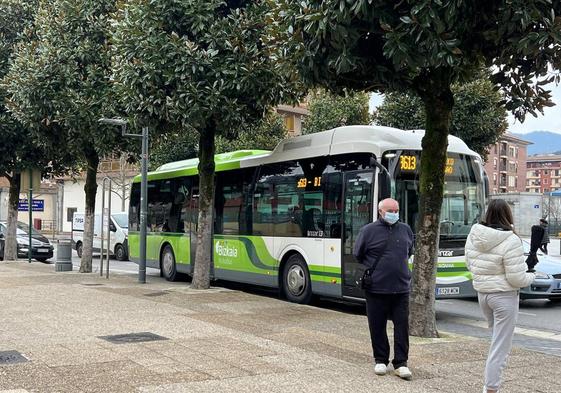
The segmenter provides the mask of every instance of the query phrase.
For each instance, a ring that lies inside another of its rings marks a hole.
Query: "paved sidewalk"
[[[270,297],[235,291],[220,287],[205,291],[191,290],[187,283],[169,283],[157,277],[150,277],[147,285],[137,284],[135,275],[113,274],[109,281],[94,274],[54,273],[54,265],[19,262],[1,262],[0,267],[0,351],[18,351],[26,357],[26,362],[0,366],[0,392],[213,392],[416,392],[480,392],[487,342],[471,338],[450,336],[434,340],[412,338],[410,365],[415,379],[409,383],[392,375],[377,377],[373,371],[366,316],[318,307],[296,305]],[[561,378],[561,358],[550,356],[515,348],[510,359],[503,392],[556,392]],[[113,344],[99,337],[103,336],[147,332],[168,338],[160,341]]]

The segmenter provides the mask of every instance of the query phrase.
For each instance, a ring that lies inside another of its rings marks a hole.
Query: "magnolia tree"
[[[397,2],[392,0],[357,0],[352,2],[335,0],[278,1],[276,32],[287,44],[303,77],[308,82],[336,90],[344,88],[383,92],[413,92],[421,99],[425,113],[425,134],[422,142],[420,188],[420,208],[416,239],[410,323],[412,334],[430,337],[437,336],[434,307],[440,215],[442,201],[447,147],[454,105],[453,84],[471,80],[483,67],[492,69],[491,80],[495,88],[500,89],[505,98],[504,105],[521,121],[528,112],[533,114],[551,104],[550,93],[542,86],[554,78],[548,74],[552,68],[558,68],[561,58],[561,2],[548,0],[480,0],[470,1],[452,0],[444,2],[429,0],[413,0]]]
[[[85,194],[85,219],[83,251],[80,272],[92,272],[92,241],[97,185],[96,176],[101,156],[114,150],[118,136],[114,131],[99,127],[98,118],[110,114],[109,56],[106,37],[109,13],[115,11],[113,0],[90,1],[54,0],[40,2],[32,30],[27,31],[28,39],[22,40],[16,49],[10,70],[4,81],[9,94],[7,105],[15,117],[26,126],[31,128],[35,136],[49,145],[74,157],[74,161],[82,163],[86,173]]]
[[[494,85],[487,79],[477,79],[461,84],[454,84],[451,89],[454,96],[454,106],[451,119],[450,134],[459,137],[472,149],[485,158],[488,153],[489,146],[495,144],[500,137],[507,129],[507,114],[502,102],[503,98],[499,92],[494,89]],[[425,111],[421,98],[413,92],[407,93],[390,93],[385,95],[383,102],[376,110],[374,114],[374,120],[376,124],[404,129],[423,129],[426,123]]]
[[[225,135],[217,135],[215,140],[217,153],[221,153],[247,149],[257,149],[270,150],[274,149],[279,142],[286,137],[287,131],[282,117],[274,112],[270,112],[264,118],[250,124],[243,123],[239,125],[239,129]],[[168,162],[177,161],[197,157],[199,137],[196,130],[179,130],[177,131],[159,135],[152,143],[150,151],[150,168],[154,169]]]
[[[214,171],[215,135],[227,135],[229,130],[237,128],[238,124],[260,118],[274,105],[291,97],[293,81],[287,77],[287,69],[268,49],[265,41],[266,5],[261,1],[179,1],[168,0],[158,1],[130,0],[123,3],[113,23],[113,76],[116,91],[127,112],[137,123],[150,126],[153,132],[185,133],[195,129],[198,135],[199,207],[197,243],[192,288],[209,288],[212,212],[214,186]]]
[[[0,2],[0,13],[3,19],[0,25],[0,134],[1,138],[0,149],[0,177],[6,177],[10,184],[9,193],[7,227],[4,245],[4,259],[13,260],[17,258],[16,226],[18,217],[18,204],[20,193],[20,173],[30,168],[36,168],[42,170],[44,174],[62,174],[71,164],[65,159],[69,158],[64,151],[54,152],[48,144],[41,140],[11,114],[6,106],[7,92],[5,84],[1,82],[8,72],[15,47],[19,42],[28,38],[23,30],[32,28],[34,16],[38,1],[34,0],[5,0]]]
[[[5,260],[15,260],[17,256],[16,229],[19,196],[20,190],[20,177],[19,172],[38,159],[34,154],[33,142],[28,130],[19,123],[7,110],[4,104],[6,94],[5,87],[0,84],[0,133],[1,137],[0,150],[0,176],[7,178],[10,184],[8,210],[7,229],[3,255]],[[9,62],[15,45],[18,41],[24,28],[33,21],[33,12],[36,6],[37,1],[27,1],[11,0],[0,2],[0,12],[3,16],[3,21],[0,25],[0,80],[4,77],[9,69]]]
[[[342,126],[353,125],[362,125],[369,124],[371,119],[369,111],[369,95],[362,92],[356,92],[344,90],[341,94],[337,94],[331,93],[322,89],[319,89],[309,94],[308,99],[308,104],[309,114],[306,118],[303,129],[304,134],[319,132]]]

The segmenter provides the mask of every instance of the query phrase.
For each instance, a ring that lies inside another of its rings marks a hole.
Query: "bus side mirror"
[[[484,171],[484,193],[485,199],[488,199],[489,195],[489,179],[486,173]]]
[[[391,180],[389,175],[387,171],[379,171],[377,178],[378,186],[378,196],[380,201],[387,198],[391,197]]]

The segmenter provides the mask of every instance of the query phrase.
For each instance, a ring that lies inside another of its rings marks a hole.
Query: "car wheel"
[[[122,261],[126,260],[126,253],[124,248],[123,245],[119,244],[118,243],[115,247],[114,251],[115,257],[118,261]]]
[[[45,262],[49,259],[47,258],[35,258],[37,261],[45,263],[43,262]]]
[[[78,244],[77,242],[76,248],[77,254],[80,259],[82,256],[83,249],[83,245],[80,241]]]
[[[162,251],[161,262],[161,271],[164,278],[168,281],[175,281],[177,275],[175,258],[172,247],[170,245],[166,245]]]
[[[283,270],[283,284],[282,288],[285,296],[289,301],[302,304],[307,304],[311,303],[312,297],[312,292],[310,276],[304,259],[298,254],[295,254],[289,257]]]

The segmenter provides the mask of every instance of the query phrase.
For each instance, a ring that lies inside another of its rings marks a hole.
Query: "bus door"
[[[189,218],[190,248],[190,255],[191,273],[194,273],[194,265],[196,252],[197,238],[198,221],[199,205],[199,185],[193,185],[191,195]]]
[[[363,291],[356,286],[356,280],[355,273],[358,263],[353,256],[353,248],[357,237],[361,228],[365,225],[372,222],[373,218],[373,171],[354,171],[345,173],[344,184],[344,198],[342,244],[342,252],[343,296],[356,297],[363,297]]]

